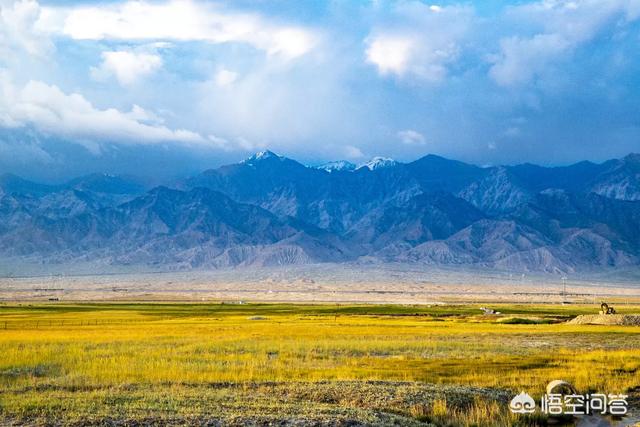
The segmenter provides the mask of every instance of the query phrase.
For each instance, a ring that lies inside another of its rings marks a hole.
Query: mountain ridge
[[[65,263],[93,260],[112,265],[143,264],[181,269],[296,264],[323,262],[397,262],[421,265],[472,265],[516,271],[570,272],[592,269],[640,265],[640,155],[634,154],[600,163],[584,162],[558,167],[527,165],[480,167],[430,154],[407,164],[380,158],[370,167],[337,162],[335,168],[311,167],[267,150],[256,154],[243,161],[209,170],[166,186],[149,189],[135,179],[96,173],[54,186],[35,183],[13,175],[0,175],[0,257],[17,257],[35,262]]]

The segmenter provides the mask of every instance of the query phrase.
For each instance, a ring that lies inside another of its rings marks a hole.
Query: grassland
[[[551,379],[566,379],[583,392],[628,392],[636,399],[640,382],[640,327],[568,325],[563,322],[575,315],[595,312],[595,306],[564,306],[504,305],[496,307],[504,316],[480,316],[478,306],[373,306],[237,304],[51,304],[0,304],[0,424],[141,425],[236,425],[273,423],[423,425],[533,425],[546,423],[543,418],[517,418],[507,412],[507,400],[522,389],[537,397]],[[619,307],[619,312],[640,312],[640,307]]]

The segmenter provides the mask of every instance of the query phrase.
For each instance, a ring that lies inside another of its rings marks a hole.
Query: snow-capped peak
[[[259,161],[267,159],[272,158],[282,159],[282,156],[280,156],[268,150],[264,150],[266,151],[262,151],[258,152],[242,162],[242,163],[251,164],[256,161]]]
[[[380,157],[373,157],[369,162],[365,163],[358,167],[358,169],[364,168],[368,168],[369,170],[373,170],[390,167],[394,166],[398,163],[396,161],[390,158]]]
[[[345,160],[341,160],[337,161],[332,161],[316,167],[317,169],[324,170],[328,172],[339,171],[350,171],[355,170],[356,166],[352,163]]]

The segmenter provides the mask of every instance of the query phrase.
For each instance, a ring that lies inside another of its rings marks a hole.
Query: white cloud
[[[238,73],[225,69],[221,69],[216,73],[215,78],[215,83],[219,86],[228,86],[235,82],[238,76]]]
[[[317,34],[307,28],[273,23],[257,14],[227,12],[208,3],[199,3],[188,0],[174,0],[162,3],[152,3],[144,1],[129,1],[121,3],[74,7],[57,9],[50,14],[58,16],[58,28],[52,29],[74,39],[83,40],[139,40],[203,41],[217,44],[235,42],[246,43],[269,54],[289,59],[298,57],[310,51],[318,41]]]
[[[214,146],[224,151],[231,152],[239,149],[246,151],[254,151],[260,148],[265,148],[264,144],[257,144],[252,142],[245,138],[241,137],[230,139],[221,137],[214,135],[208,135],[207,138]]]
[[[128,144],[144,144],[165,143],[208,144],[208,142],[197,133],[182,129],[171,129],[163,125],[160,118],[136,105],[128,113],[111,108],[102,110],[95,107],[81,95],[76,93],[66,94],[56,86],[37,81],[30,81],[22,87],[16,87],[6,74],[0,74],[0,126],[13,128],[25,126],[32,126],[41,131],[70,138],[92,149],[97,141]]]
[[[343,89],[348,68],[344,60],[328,51],[325,56],[321,55],[298,63],[293,67],[278,61],[261,60],[249,67],[234,63],[234,67],[218,65],[238,74],[234,81],[226,86],[219,85],[229,81],[232,76],[226,73],[218,74],[219,69],[214,70],[211,79],[194,86],[192,94],[193,98],[200,101],[193,104],[197,110],[192,119],[195,127],[204,127],[207,133],[223,136],[239,147],[244,147],[232,137],[241,136],[252,142],[243,146],[267,145],[274,150],[292,153],[306,146],[305,150],[322,151],[322,144],[316,144],[321,136],[341,135],[343,139],[331,141],[338,147],[345,143],[363,138],[357,129],[362,122],[362,101],[351,92]],[[341,149],[336,149],[336,153],[342,155]]]
[[[488,73],[495,82],[503,86],[515,85],[529,82],[532,78],[545,70],[549,62],[566,54],[573,44],[558,34],[539,34],[531,38],[524,38],[516,37],[506,38],[500,41],[501,53]]]
[[[350,145],[348,145],[344,147],[344,154],[346,158],[351,159],[359,159],[364,157],[364,153],[357,147]]]
[[[411,37],[391,35],[379,35],[370,40],[366,53],[368,62],[375,64],[378,68],[380,74],[385,75],[391,74],[402,75],[407,71],[414,47],[414,41]]]
[[[147,53],[139,53],[127,51],[110,51],[101,53],[103,61],[99,67],[91,69],[91,74],[94,79],[101,80],[109,76],[115,76],[121,85],[131,85],[137,82],[141,78],[149,75],[162,67],[162,60],[159,55]]]
[[[207,136],[208,140],[212,143],[217,147],[221,149],[226,151],[230,151],[232,148],[232,144],[228,139],[216,136],[211,134]]]
[[[373,31],[366,40],[367,47],[365,52],[367,62],[375,65],[382,76],[393,75],[400,77],[412,77],[435,83],[442,81],[448,73],[448,67],[458,59],[461,43],[471,27],[474,15],[472,8],[457,6],[442,7],[438,6],[429,6],[416,2],[400,3],[395,10],[397,22],[390,24],[386,23]]]
[[[491,67],[489,73],[490,77],[501,86],[514,86],[527,83],[544,74],[550,65],[567,59],[574,50],[591,40],[603,31],[616,29],[622,24],[636,20],[640,15],[640,2],[636,0],[585,0],[578,2],[570,2],[555,0],[542,0],[536,2],[510,7],[506,17],[519,26],[536,28],[533,36],[511,36],[500,39],[500,52],[490,57]]]
[[[5,55],[3,51],[13,48],[18,48],[25,51],[29,54],[41,57],[48,55],[54,48],[54,46],[45,33],[39,27],[39,21],[41,17],[41,9],[37,1],[33,0],[22,0],[13,2],[0,2],[0,54]]]
[[[397,136],[401,141],[403,143],[409,145],[424,145],[426,142],[425,137],[420,133],[414,130],[409,129],[407,130],[398,131]]]

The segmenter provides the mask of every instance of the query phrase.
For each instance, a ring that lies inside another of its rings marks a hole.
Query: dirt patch
[[[640,326],[640,315],[630,315],[614,314],[608,315],[597,314],[593,315],[580,315],[568,322],[570,324],[576,324],[609,325],[638,326]]]

